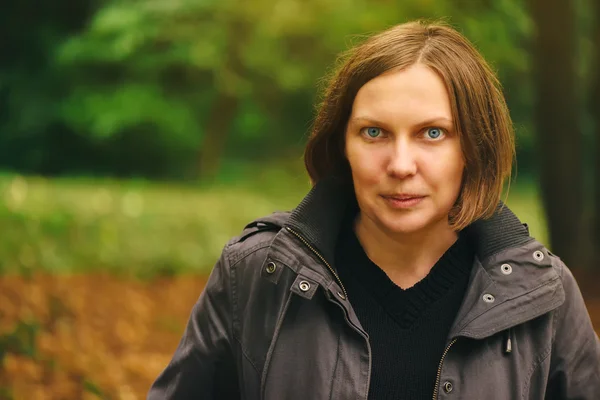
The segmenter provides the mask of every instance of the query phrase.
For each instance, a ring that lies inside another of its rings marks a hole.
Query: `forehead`
[[[430,68],[422,64],[416,64],[405,69],[390,71],[371,80],[361,87],[354,100],[352,111],[353,116],[360,114],[366,114],[388,119],[401,118],[405,119],[418,118],[425,118],[433,116],[444,117],[450,119],[452,115],[449,96],[444,82],[438,74]]]

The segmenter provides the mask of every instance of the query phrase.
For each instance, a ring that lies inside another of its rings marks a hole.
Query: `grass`
[[[94,179],[90,178],[48,179],[10,174],[0,175],[0,224],[3,233],[0,239],[0,273],[18,272],[25,274],[37,271],[64,273],[101,271],[147,278],[185,273],[208,273],[230,236],[237,235],[250,220],[277,210],[290,210],[297,204],[308,190],[308,181],[303,174],[284,168],[244,170],[242,178],[231,179],[226,183],[207,185],[181,185],[131,180],[127,181]],[[537,192],[531,184],[512,185],[507,204],[523,221],[529,224],[532,235],[544,243],[547,238],[545,224]]]
[[[534,183],[528,181],[516,184],[513,184],[509,192],[508,198],[506,202],[507,206],[517,215],[522,222],[527,224],[530,231],[530,235],[534,237],[543,244],[547,246],[549,245],[547,226],[542,205],[542,201],[538,189]]]
[[[281,180],[276,172],[253,176],[255,183],[268,182],[268,187],[263,191],[251,186],[249,180],[229,185],[191,186],[133,181],[78,179],[49,179],[11,175],[0,176],[0,224],[3,234],[0,240],[0,272],[26,272],[42,270],[54,273],[100,271],[144,277],[171,275],[182,272],[205,273],[209,271],[224,245],[230,237],[240,232],[246,224],[255,218],[277,210],[291,209],[300,199],[305,191],[300,182],[291,179]]]

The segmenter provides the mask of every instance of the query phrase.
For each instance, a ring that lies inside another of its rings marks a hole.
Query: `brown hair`
[[[329,82],[318,110],[304,154],[305,165],[313,185],[326,176],[335,174],[345,179],[351,179],[349,164],[344,154],[345,131],[355,97],[359,89],[370,80],[390,70],[401,70],[417,63],[428,66],[439,74],[448,89],[455,128],[459,135],[465,162],[465,171],[460,195],[450,215],[450,222],[454,229],[461,230],[477,219],[490,217],[495,211],[501,196],[505,179],[510,178],[512,163],[515,154],[513,126],[498,79],[481,55],[465,37],[449,26],[439,23],[430,24],[419,21],[395,26],[369,38],[348,52],[342,59],[342,64]]]

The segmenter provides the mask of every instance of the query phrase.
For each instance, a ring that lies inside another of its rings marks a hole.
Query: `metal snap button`
[[[310,283],[307,281],[304,280],[299,282],[299,287],[301,291],[306,292],[310,290]]]
[[[447,382],[444,383],[443,387],[445,392],[448,393],[452,392],[453,388],[453,387],[452,383],[447,381]]]
[[[539,251],[535,251],[533,254],[534,259],[538,261],[542,261],[544,259],[544,255],[543,252],[538,250]]]
[[[274,273],[276,270],[276,264],[273,262],[269,262],[268,264],[267,262],[266,271],[269,275],[270,274]]]
[[[512,266],[508,264],[502,264],[501,266],[501,270],[503,274],[508,275],[512,273]]]
[[[346,296],[340,291],[337,292],[338,297],[339,297],[343,300],[347,299],[346,298]]]
[[[495,301],[495,297],[491,294],[484,294],[483,297],[483,301],[487,303],[493,303]]]

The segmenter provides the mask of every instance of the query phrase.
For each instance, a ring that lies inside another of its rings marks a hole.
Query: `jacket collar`
[[[290,215],[287,225],[299,232],[333,265],[334,253],[335,246],[342,220],[347,207],[353,206],[354,196],[352,185],[336,177],[328,177],[321,181],[315,186]],[[479,259],[483,260],[505,249],[522,245],[533,240],[530,236],[527,229],[507,206],[500,203],[496,212],[490,219],[476,221],[464,230],[467,235]]]
[[[476,254],[467,291],[451,332],[451,337],[483,338],[544,314],[563,304],[565,296],[559,277],[560,262],[529,234],[527,229],[507,206],[501,202],[492,218],[476,221],[464,230]],[[330,177],[319,182],[285,220],[282,213],[263,220],[295,230],[333,266],[335,246],[346,208],[356,204],[352,185],[338,178]],[[306,266],[325,277],[330,275],[321,265]],[[504,264],[511,265],[511,274],[505,274]],[[490,302],[490,294],[494,300]]]
[[[355,200],[352,185],[336,177],[328,177],[316,184],[308,194],[292,212],[286,225],[300,233],[313,246],[318,250],[329,263],[333,266],[335,246],[344,215],[347,209]]]

